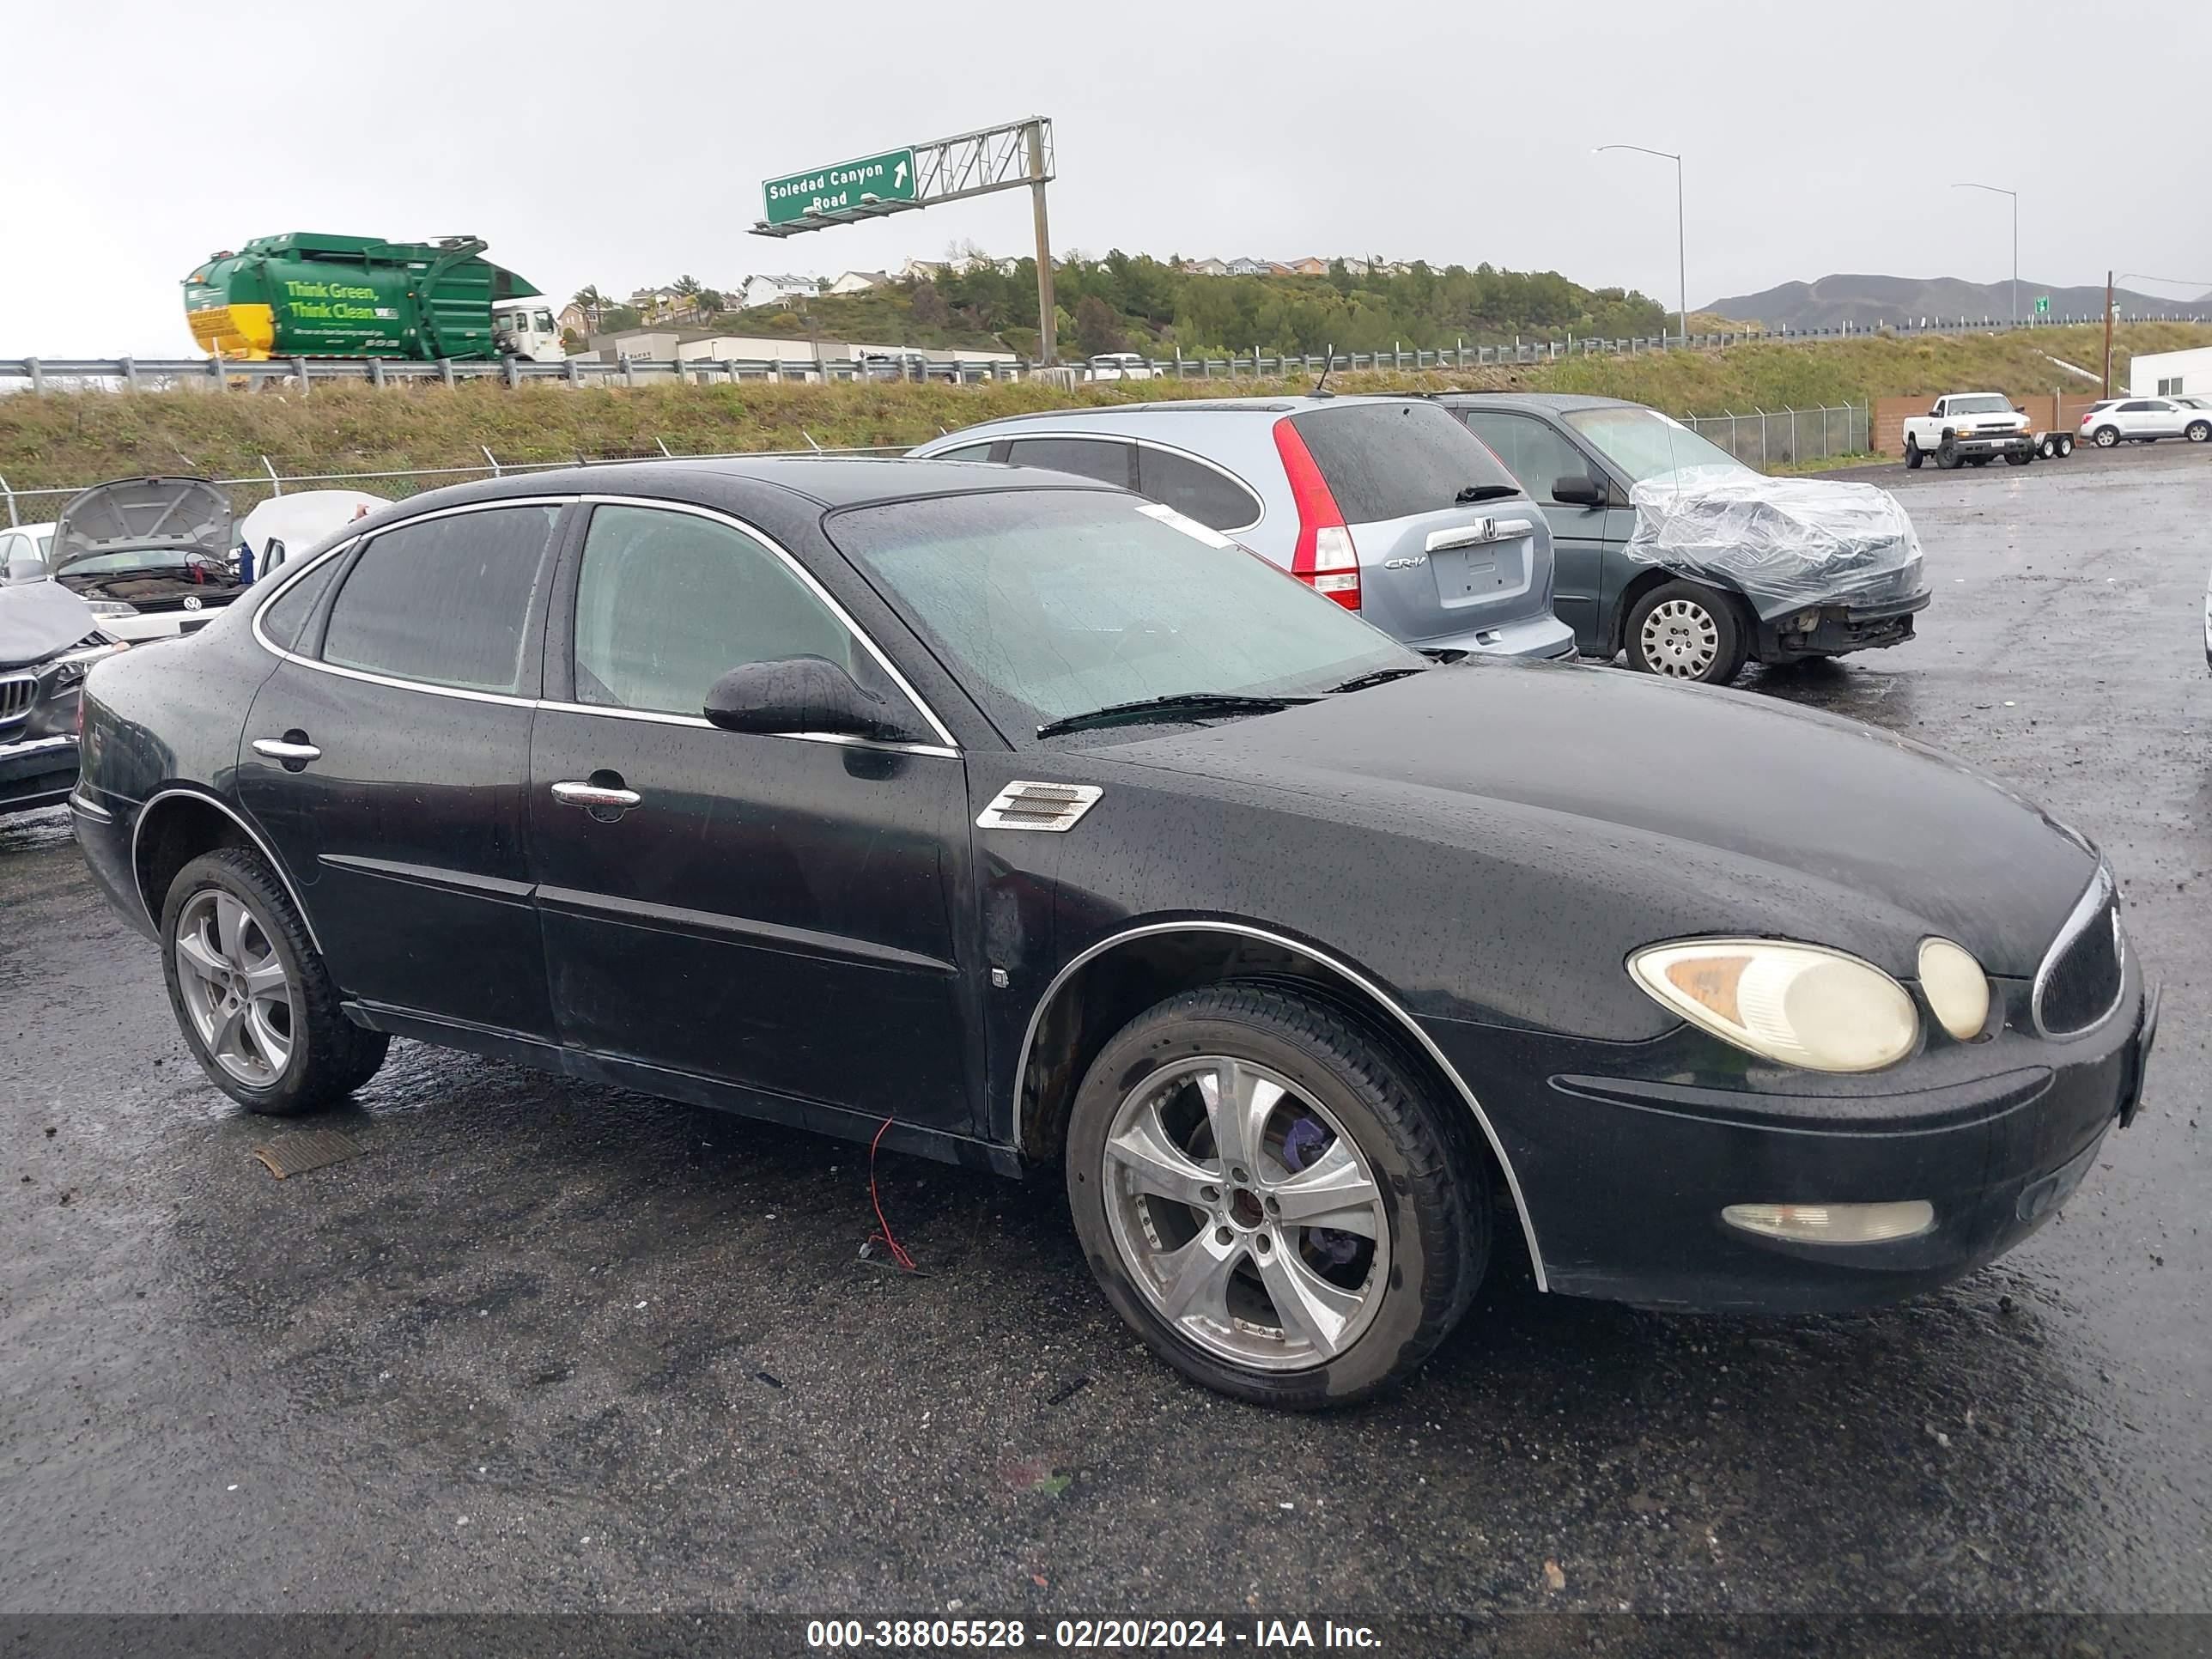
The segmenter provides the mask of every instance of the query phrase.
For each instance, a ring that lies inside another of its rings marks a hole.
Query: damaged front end
[[[125,647],[100,629],[85,600],[54,583],[41,581],[0,587],[0,814],[58,804],[67,799],[76,779],[82,687],[92,665]]]

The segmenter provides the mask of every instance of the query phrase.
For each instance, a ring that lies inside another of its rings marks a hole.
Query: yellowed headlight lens
[[[1917,1043],[1920,1021],[1911,998],[1896,981],[1869,963],[1826,947],[1790,942],[1748,939],[1711,939],[1650,946],[1630,957],[1630,972],[1655,1000],[1703,1029],[1756,1055],[1814,1071],[1859,1073],[1880,1069],[1910,1055]]]
[[[1952,1036],[1964,1042],[1979,1036],[1986,1026],[1992,1000],[1988,976],[1977,959],[1962,947],[1948,939],[1932,937],[1921,943],[1917,969],[1923,990],[1937,1020]]]

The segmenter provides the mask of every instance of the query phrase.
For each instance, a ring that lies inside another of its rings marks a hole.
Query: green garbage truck
[[[192,271],[183,283],[188,323],[201,349],[226,359],[253,361],[297,356],[364,358],[558,361],[565,355],[550,304],[534,285],[481,257],[488,244],[475,236],[448,237],[433,243],[395,243],[375,238],[294,233],[260,238],[215,255]]]

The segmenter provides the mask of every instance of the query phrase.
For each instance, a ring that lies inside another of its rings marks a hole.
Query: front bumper
[[[74,734],[46,736],[0,744],[0,814],[59,804],[67,799],[77,779],[80,746]]]
[[[1841,1310],[1895,1300],[1945,1284],[2003,1254],[2050,1218],[2087,1172],[2108,1130],[2133,1120],[2156,1024],[2157,1000],[2131,963],[2119,1008],[2094,1032],[2058,1042],[2008,1028],[1987,1042],[1934,1049],[1875,1079],[1823,1079],[1752,1062],[1733,1080],[1715,1071],[1713,1040],[1683,1030],[1638,1045],[1580,1042],[1437,1021],[1430,1030],[1468,1078],[1498,1133],[1524,1204],[1550,1290],[1651,1306],[1768,1313]],[[1934,1205],[1934,1225],[1913,1238],[1843,1246],[1778,1241],[1738,1230],[1720,1218],[1728,1204],[1879,1203],[1919,1199]]]
[[[1950,446],[1957,454],[1965,459],[2013,454],[2033,455],[2036,446],[2035,434],[2023,430],[2010,433],[1957,436],[1949,441]]]
[[[1915,637],[1915,615],[1930,604],[1933,593],[1925,590],[1905,599],[1864,605],[1826,605],[1818,606],[1818,622],[1810,629],[1797,629],[1798,616],[1785,617],[1775,623],[1761,624],[1758,656],[1763,663],[1785,662],[1899,645]]]

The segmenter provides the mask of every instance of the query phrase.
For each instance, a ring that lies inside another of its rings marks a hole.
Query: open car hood
[[[97,620],[88,604],[76,593],[50,580],[0,586],[0,669],[16,669],[40,663],[79,643],[96,630]]]
[[[105,554],[144,550],[173,550],[180,563],[185,554],[196,551],[218,562],[228,560],[234,520],[228,495],[206,479],[186,477],[143,477],[113,481],[92,487],[72,499],[57,523],[48,563],[57,575],[81,559]]]

